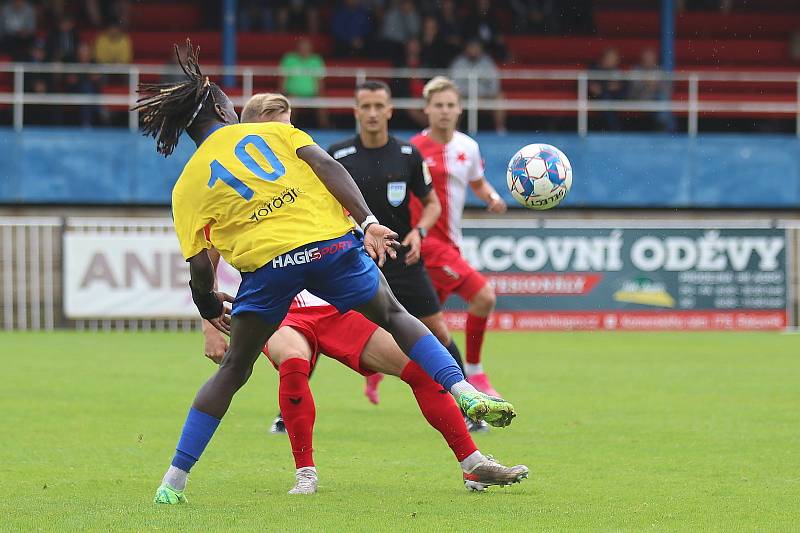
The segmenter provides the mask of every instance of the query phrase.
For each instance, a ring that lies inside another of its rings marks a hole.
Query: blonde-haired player
[[[468,302],[468,315],[466,323],[466,362],[464,366],[468,381],[481,391],[491,395],[497,395],[482,367],[481,352],[488,318],[494,308],[496,299],[493,288],[482,275],[469,265],[460,253],[462,216],[468,187],[486,204],[489,212],[498,214],[506,211],[506,204],[485,177],[483,163],[477,142],[465,134],[456,130],[462,110],[459,91],[454,81],[438,75],[424,86],[425,111],[430,126],[410,140],[424,157],[442,207],[441,215],[423,242],[422,256],[442,304],[454,292]],[[413,202],[412,207],[419,214],[419,205]]]

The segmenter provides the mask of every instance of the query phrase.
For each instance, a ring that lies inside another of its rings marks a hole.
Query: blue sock
[[[464,376],[454,359],[447,350],[432,333],[420,338],[410,350],[409,357],[422,367],[435,381],[443,386],[449,392],[454,384],[464,380]]]
[[[202,412],[192,407],[188,413],[176,451],[171,464],[177,468],[189,472],[192,467],[199,459],[218,426],[221,420]]]

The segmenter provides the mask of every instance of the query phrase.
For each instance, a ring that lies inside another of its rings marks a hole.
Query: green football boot
[[[187,503],[188,501],[183,491],[177,491],[169,485],[163,482],[162,485],[157,489],[153,503],[162,504],[174,505]]]
[[[516,415],[512,404],[498,397],[490,396],[480,392],[468,392],[460,395],[457,401],[458,405],[467,416],[474,421],[484,420],[489,424],[495,427],[504,427],[510,425],[513,419]]]

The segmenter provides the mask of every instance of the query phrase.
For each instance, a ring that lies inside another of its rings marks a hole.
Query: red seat
[[[131,27],[138,31],[167,30],[184,30],[192,28],[198,28],[202,22],[202,13],[199,7],[193,3],[179,3],[169,2],[147,3],[136,2],[131,5],[130,11]]]
[[[800,28],[800,14],[757,12],[753,13],[739,12],[731,13],[690,11],[678,14],[676,21],[676,35],[680,38],[714,37],[725,38],[738,37],[744,39],[756,37],[769,39],[786,38],[794,31]],[[660,31],[660,13],[655,10],[595,10],[594,15],[595,26],[599,35],[610,37],[633,36],[658,36]]]
[[[237,38],[237,54],[240,62],[244,64],[251,59],[263,60],[267,59],[278,60],[286,53],[295,49],[297,45],[297,41],[304,37],[312,40],[314,51],[324,57],[331,53],[332,45],[330,38],[326,35],[308,35],[292,33],[238,33]]]

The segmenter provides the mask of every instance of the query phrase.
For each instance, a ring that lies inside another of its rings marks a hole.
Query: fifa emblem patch
[[[406,196],[406,182],[389,182],[387,185],[387,200],[392,207],[397,207],[402,204]]]

